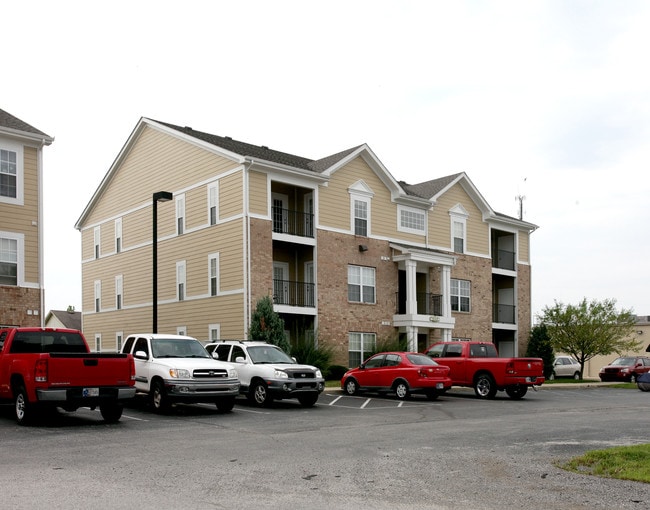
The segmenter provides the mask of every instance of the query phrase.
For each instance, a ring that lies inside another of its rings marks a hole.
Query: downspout
[[[40,314],[39,321],[41,327],[44,327],[45,308],[44,263],[44,247],[43,222],[44,214],[43,209],[44,205],[43,200],[43,148],[46,140],[42,140],[38,152],[38,157],[37,161],[38,169],[38,217],[37,221],[38,237],[38,252],[40,308]]]
[[[246,268],[244,276],[244,286],[245,290],[244,303],[244,312],[243,316],[244,324],[244,339],[248,339],[248,332],[250,321],[252,303],[250,301],[252,293],[251,284],[251,234],[249,202],[249,170],[253,164],[253,160],[251,160],[248,165],[244,164],[244,174],[243,178],[244,190],[244,195],[245,225],[246,230],[244,255],[246,259],[244,262]]]

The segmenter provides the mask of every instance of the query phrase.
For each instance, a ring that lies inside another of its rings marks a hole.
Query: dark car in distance
[[[638,377],[645,373],[650,372],[650,357],[642,356],[623,356],[616,359],[610,364],[602,367],[599,373],[600,380],[604,382],[609,381],[619,381],[636,383]]]
[[[450,368],[440,365],[426,355],[413,352],[384,352],[373,355],[357,368],[352,369],[345,373],[341,380],[341,388],[347,395],[354,395],[360,392],[368,391],[382,393],[394,392],[398,399],[404,400],[414,393],[421,393],[426,395],[428,399],[433,400],[452,386],[452,381],[449,375]]]

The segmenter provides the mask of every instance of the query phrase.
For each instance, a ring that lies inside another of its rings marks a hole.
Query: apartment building
[[[495,341],[504,356],[524,352],[531,325],[530,236],[537,226],[493,211],[464,172],[413,185],[395,179],[366,144],[315,160],[142,117],[76,223],[82,238],[82,306],[84,332],[97,348],[115,350],[128,333],[151,330],[155,321],[159,332],[190,334],[204,341],[226,338],[246,338],[252,313],[260,297],[271,296],[291,342],[314,338],[334,349],[336,364],[357,365],[381,339],[402,335],[411,350],[422,350],[433,341],[459,338]]]
[[[43,263],[43,148],[53,143],[53,138],[0,108],[0,326],[42,326],[44,316]]]

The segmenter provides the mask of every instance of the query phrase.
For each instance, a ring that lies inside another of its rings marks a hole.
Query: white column
[[[418,352],[418,342],[417,344],[418,327],[414,326],[406,326],[407,340],[407,350],[413,352]]]
[[[451,318],[451,301],[450,297],[451,285],[451,267],[446,265],[442,266],[441,275],[440,289],[442,296],[442,316],[446,318]]]
[[[416,269],[417,263],[412,260],[405,260],[406,276],[406,315],[415,315],[417,311],[416,277]]]

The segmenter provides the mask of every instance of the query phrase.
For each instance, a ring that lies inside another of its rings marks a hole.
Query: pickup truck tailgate
[[[543,377],[543,361],[537,358],[512,358],[506,367],[508,375],[526,376],[535,377]]]
[[[130,356],[126,354],[110,353],[50,353],[48,363],[48,382],[52,387],[105,386],[131,386],[135,383],[131,379],[131,364],[125,361]]]

